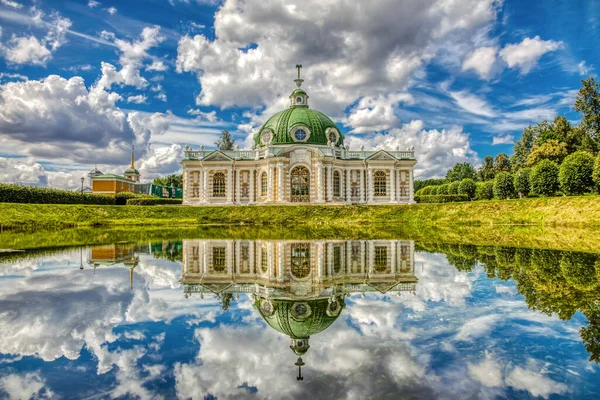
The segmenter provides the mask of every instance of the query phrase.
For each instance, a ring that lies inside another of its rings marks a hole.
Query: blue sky
[[[379,1],[373,4],[340,1],[219,1],[205,0],[56,1],[0,0],[0,181],[70,188],[78,187],[79,177],[97,163],[104,172],[122,172],[128,162],[130,145],[136,145],[136,161],[144,179],[178,171],[183,145],[211,147],[222,129],[229,129],[243,148],[252,145],[248,138],[269,115],[287,106],[297,63],[303,63],[303,77],[311,106],[325,112],[337,122],[351,147],[393,148],[415,146],[418,160],[416,171],[420,178],[444,175],[447,168],[464,160],[477,165],[484,156],[512,151],[512,144],[525,126],[563,114],[575,124],[579,117],[571,108],[581,79],[595,75],[599,63],[600,1],[551,1],[537,2],[478,0]]]

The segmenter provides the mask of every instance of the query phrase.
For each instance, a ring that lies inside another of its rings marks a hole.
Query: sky
[[[478,165],[486,155],[510,154],[524,127],[563,114],[574,124],[580,119],[572,106],[582,79],[595,75],[600,64],[600,53],[594,43],[600,42],[600,1],[436,0],[385,0],[374,2],[324,0],[175,0],[81,1],[0,0],[0,181],[72,189],[80,187],[80,178],[96,165],[105,173],[122,173],[129,163],[132,144],[143,181],[179,171],[184,146],[212,148],[223,128],[229,130],[242,148],[252,147],[251,136],[269,116],[288,106],[297,64],[303,64],[302,75],[310,106],[327,114],[338,124],[350,148],[416,148],[416,178],[442,177],[458,161]]]

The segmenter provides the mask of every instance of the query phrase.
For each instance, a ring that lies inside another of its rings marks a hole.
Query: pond
[[[26,252],[0,253],[0,398],[220,398],[421,398],[600,398],[600,256],[592,253],[405,240],[260,240],[256,239],[136,239],[78,247],[34,249]]]

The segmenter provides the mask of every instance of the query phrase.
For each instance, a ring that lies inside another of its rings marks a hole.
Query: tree
[[[438,189],[437,194],[440,195],[448,195],[449,193],[449,184],[445,184],[438,186]]]
[[[560,168],[559,175],[559,180],[563,193],[570,195],[580,195],[592,189],[594,185],[593,178],[592,178],[594,167],[594,158],[590,153],[583,151],[578,151],[566,157]]]
[[[596,191],[600,192],[600,154],[599,152],[594,164],[593,174],[592,177],[596,187]]]
[[[536,131],[535,127],[530,126],[524,129],[521,140],[515,142],[514,148],[514,153],[511,157],[511,163],[514,171],[525,166],[534,144],[536,137]]]
[[[469,200],[473,199],[475,195],[476,187],[474,180],[469,178],[466,178],[461,181],[459,185],[458,192],[460,194],[464,194],[468,196]]]
[[[511,168],[511,166],[509,158],[505,153],[500,153],[495,157],[494,161],[494,165],[493,167],[495,174],[497,174],[501,172],[510,172]]]
[[[559,169],[558,165],[554,162],[549,160],[543,160],[534,166],[531,172],[531,191],[536,194],[540,195],[549,196],[555,194],[559,188],[559,183],[558,179]]]
[[[459,181],[455,181],[451,183],[450,182],[448,193],[449,194],[451,195],[458,194],[458,191],[460,183]]]
[[[233,150],[234,148],[235,142],[232,138],[230,134],[227,130],[222,130],[220,139],[216,142],[215,141],[215,146],[220,150]]]
[[[494,180],[493,191],[495,196],[501,199],[507,199],[515,197],[514,178],[510,173],[506,172],[501,172],[496,175]]]
[[[183,186],[183,174],[172,174],[164,177],[159,177],[154,179],[153,182],[155,185],[166,186],[172,186],[178,188],[182,188]]]
[[[465,162],[463,163],[458,163],[451,169],[447,171],[446,178],[446,182],[462,181],[464,179],[469,179],[476,180],[476,171],[469,163]]]
[[[478,200],[489,200],[493,199],[494,195],[493,189],[494,185],[492,181],[486,181],[484,182],[477,182],[476,185],[475,199]]]
[[[528,168],[523,168],[519,170],[514,174],[514,183],[515,191],[521,196],[519,197],[524,197],[528,196],[531,190],[530,179],[530,174],[531,170]]]
[[[484,181],[493,180],[495,175],[494,166],[494,160],[492,156],[486,156],[484,159],[483,163],[479,169],[478,172],[478,177],[480,181]]]
[[[564,142],[560,142],[556,140],[548,140],[548,141],[540,145],[535,144],[528,158],[526,165],[529,166],[533,166],[542,160],[548,160],[553,161],[560,164],[568,154],[567,148],[567,144]]]
[[[579,89],[579,91],[574,106],[574,110],[582,114],[582,119],[581,123],[591,137],[596,141],[600,135],[600,84],[598,84],[592,76],[584,80],[581,81],[583,87]]]

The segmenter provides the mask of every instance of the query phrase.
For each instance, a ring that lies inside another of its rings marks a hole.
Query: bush
[[[555,162],[548,160],[543,160],[536,164],[531,171],[530,181],[531,185],[531,191],[535,194],[546,196],[554,195],[558,191],[559,187],[558,174],[559,176],[559,167]]]
[[[494,185],[493,181],[488,181],[484,182],[477,182],[476,184],[476,188],[475,199],[478,200],[490,200],[494,197],[494,193],[493,189]]]
[[[459,181],[453,181],[455,182],[450,183],[449,187],[448,194],[454,195],[458,194],[458,190],[460,183]]]
[[[128,199],[137,198],[142,196],[131,192],[121,192],[119,193],[118,193],[114,196],[115,200],[115,205],[126,205]]]
[[[589,153],[585,151],[578,151],[566,157],[561,166],[560,165],[559,178],[561,189],[566,195],[580,195],[593,189],[594,183],[592,178],[594,167],[594,157]]]
[[[0,184],[0,202],[11,203],[55,204],[86,204],[109,205],[114,205],[114,197],[105,195],[83,194],[76,192],[58,189],[42,188],[31,186],[25,186],[13,184]]]
[[[515,191],[520,194],[524,197],[528,196],[531,190],[530,178],[531,172],[529,168],[522,168],[515,173],[514,179],[514,183]]]
[[[494,195],[500,199],[507,199],[515,197],[514,178],[510,173],[506,172],[501,172],[495,175],[493,186]]]
[[[431,186],[427,186],[421,189],[420,188],[419,194],[422,195],[429,195],[431,191]]]
[[[600,152],[596,158],[594,165],[593,174],[592,176],[596,187],[596,191],[600,192]]]
[[[421,195],[414,198],[417,203],[440,203],[457,202],[468,201],[469,199],[467,195]]]
[[[468,199],[471,200],[473,199],[475,195],[476,187],[475,183],[472,179],[468,178],[466,178],[461,181],[459,185],[458,192],[459,195],[467,195]]]
[[[449,193],[449,184],[442,184],[444,185],[440,185],[438,188],[437,194],[440,195],[448,195]]]
[[[146,206],[155,205],[178,205],[182,204],[183,199],[170,198],[148,197],[142,198],[136,198],[128,199],[126,205],[142,205]]]
[[[439,186],[431,186],[429,191],[429,195],[436,195],[438,194]]]

